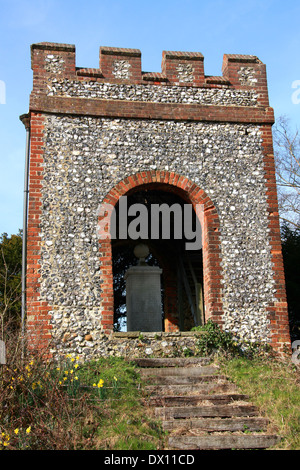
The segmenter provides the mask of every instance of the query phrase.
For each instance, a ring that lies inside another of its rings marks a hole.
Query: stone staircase
[[[248,396],[241,394],[235,385],[229,382],[225,376],[219,374],[219,369],[205,358],[141,358],[134,360],[140,369],[140,373],[146,384],[144,388],[147,404],[152,407],[156,417],[162,420],[163,429],[169,432],[168,445],[168,450],[177,450],[266,449],[270,448],[280,441],[279,436],[267,433],[268,419],[260,416],[257,408],[248,402]]]

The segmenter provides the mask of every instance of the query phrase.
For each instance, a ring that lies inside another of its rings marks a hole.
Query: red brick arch
[[[195,207],[200,203],[203,207],[202,216],[200,221],[202,229],[203,243],[203,270],[205,313],[206,320],[210,318],[222,325],[222,292],[221,283],[222,275],[221,260],[220,237],[220,225],[218,215],[215,207],[211,200],[204,191],[189,179],[173,172],[157,171],[144,171],[132,175],[118,182],[116,186],[110,190],[102,202],[115,206],[120,197],[137,188],[144,186],[175,192]],[[102,303],[102,327],[104,332],[108,334],[112,331],[114,318],[114,300],[113,283],[112,260],[112,248],[110,239],[99,240],[100,248]]]

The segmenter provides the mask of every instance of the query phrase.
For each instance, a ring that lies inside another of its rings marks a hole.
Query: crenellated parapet
[[[266,73],[266,67],[256,56],[248,55],[235,55],[225,54],[223,59],[222,76],[209,76],[204,74],[204,56],[199,52],[163,51],[161,72],[143,72],[141,65],[141,50],[135,49],[108,47],[100,47],[99,68],[86,68],[76,67],[76,53],[74,45],[48,43],[32,44],[31,49],[31,57],[33,73],[33,90],[31,104],[36,110],[37,100],[33,97],[37,95],[68,97],[77,97],[93,99],[112,100],[112,96],[125,101],[141,101],[166,103],[166,99],[158,97],[166,94],[161,88],[173,86],[172,98],[171,102],[180,104],[182,99],[184,89],[186,97],[181,103],[186,105],[209,105],[247,107],[261,107],[268,108],[269,104]],[[82,86],[83,82],[87,82],[90,86]],[[148,92],[151,85],[155,88]],[[72,94],[72,89],[76,89],[76,93]],[[273,111],[269,111],[268,120]],[[107,90],[107,95],[100,91]],[[113,85],[114,92],[110,93]],[[104,84],[110,85],[105,88]]]

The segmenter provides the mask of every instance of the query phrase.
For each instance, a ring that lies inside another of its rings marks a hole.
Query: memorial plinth
[[[158,267],[146,266],[134,266],[130,268],[125,275],[126,283],[126,297],[127,319],[127,331],[140,331],[149,332],[162,331],[162,315],[161,292],[161,286],[160,277],[163,270]]]

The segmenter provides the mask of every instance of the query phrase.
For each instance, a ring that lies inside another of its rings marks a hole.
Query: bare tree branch
[[[300,228],[300,136],[298,130],[292,133],[289,119],[281,115],[273,129],[274,153],[275,158],[277,187],[278,191],[279,208],[280,218],[296,228]]]

